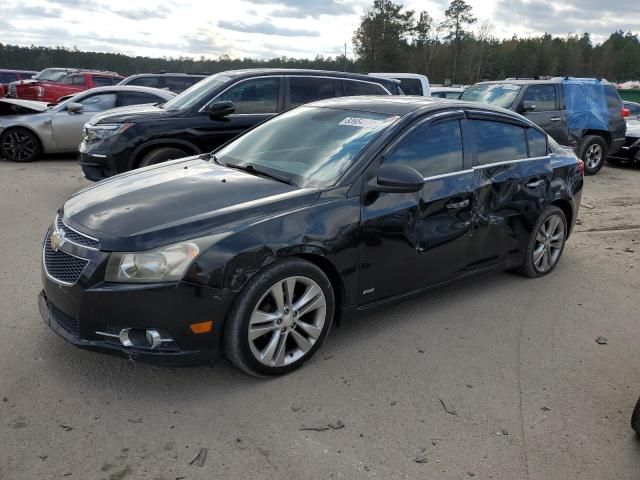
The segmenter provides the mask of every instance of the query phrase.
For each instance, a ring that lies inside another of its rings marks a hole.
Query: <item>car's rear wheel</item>
[[[225,356],[235,365],[246,372],[255,375],[278,375],[287,373],[299,367],[315,353],[327,336],[333,321],[335,303],[332,285],[322,270],[308,261],[297,258],[290,258],[278,262],[268,267],[251,279],[238,296],[226,319],[224,342]]]
[[[589,135],[584,138],[582,142],[582,146],[580,158],[585,162],[585,173],[589,175],[594,175],[603,167],[606,160],[607,150],[607,145],[605,140],[601,137],[597,135]]]
[[[38,159],[43,151],[38,137],[32,132],[23,128],[14,128],[4,132],[0,137],[0,157],[16,162],[30,162]]]
[[[143,157],[138,166],[140,168],[161,163],[167,161],[182,158],[188,156],[186,152],[180,149],[172,147],[162,147],[153,150],[149,152]]]
[[[632,415],[631,422],[631,426],[636,433],[640,436],[640,399],[639,399],[636,405]]]
[[[550,273],[556,266],[562,254],[564,247],[568,230],[566,218],[563,211],[559,208],[555,206],[549,206],[544,211],[534,226],[525,251],[525,258],[524,263],[516,270],[520,273],[531,278],[541,277]]]

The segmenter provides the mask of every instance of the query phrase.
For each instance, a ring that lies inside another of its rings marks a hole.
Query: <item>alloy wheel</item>
[[[585,153],[585,158],[584,160],[588,168],[593,169],[597,167],[600,163],[603,157],[603,151],[601,146],[597,144],[590,145]]]
[[[257,361],[269,367],[282,367],[297,361],[308,354],[322,333],[326,319],[326,300],[322,289],[315,281],[307,277],[295,276],[279,281],[268,290],[257,303],[252,312],[248,328],[248,338],[251,351]]]
[[[536,236],[536,240],[535,247],[533,251],[533,260],[534,266],[540,273],[549,272],[557,262],[562,251],[565,239],[565,225],[559,215],[550,215],[542,224]]]
[[[19,131],[13,131],[7,133],[3,138],[1,148],[2,154],[8,158],[20,161],[21,160],[28,160],[34,153],[36,149],[36,146],[31,136]]]

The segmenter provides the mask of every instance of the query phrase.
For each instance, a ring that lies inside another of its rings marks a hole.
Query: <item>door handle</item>
[[[550,121],[555,122],[561,121],[562,120],[561,117],[552,117],[551,116]]]
[[[470,201],[467,199],[459,202],[451,202],[446,205],[446,208],[451,211],[459,210],[460,209],[464,208],[469,205]]]
[[[532,189],[536,188],[544,183],[544,180],[540,179],[540,180],[533,181],[526,184],[527,187]]]

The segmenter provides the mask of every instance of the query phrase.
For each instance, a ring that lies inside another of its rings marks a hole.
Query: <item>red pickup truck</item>
[[[125,78],[114,72],[87,70],[69,70],[66,75],[56,81],[52,80],[39,80],[37,77],[31,80],[16,82],[10,84],[8,96],[21,99],[42,101],[52,103],[56,103],[58,99],[64,96],[77,93],[91,88],[115,85]]]

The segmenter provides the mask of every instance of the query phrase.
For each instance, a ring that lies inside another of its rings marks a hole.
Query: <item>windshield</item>
[[[229,76],[221,74],[215,74],[195,84],[164,104],[163,108],[167,110],[183,110],[191,108],[195,105],[205,102],[209,100],[213,92],[231,79]]]
[[[40,80],[51,81],[59,81],[67,75],[67,70],[62,70],[46,69],[35,75],[34,79]]]
[[[399,117],[383,114],[330,108],[308,107],[299,107],[275,118],[250,131],[215,154],[220,163],[246,167],[251,165],[257,170],[262,170],[284,178],[299,186],[329,186],[335,184],[341,176],[352,164],[361,151]]]
[[[521,86],[508,83],[494,83],[490,84],[476,84],[466,90],[460,98],[461,100],[477,102],[490,104],[505,108],[510,108],[521,89]]]

